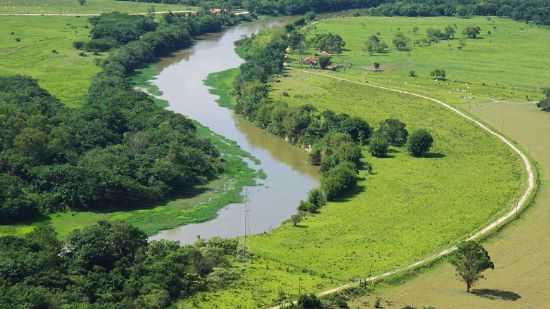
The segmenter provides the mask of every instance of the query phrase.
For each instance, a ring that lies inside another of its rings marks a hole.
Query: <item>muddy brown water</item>
[[[464,284],[456,278],[453,268],[446,264],[439,265],[433,269],[421,274],[400,286],[382,289],[375,294],[390,302],[387,308],[401,308],[406,305],[413,305],[419,308],[423,306],[433,306],[437,308],[550,308],[550,125],[550,114],[539,111],[534,104],[518,103],[488,103],[471,107],[471,112],[520,144],[539,165],[541,185],[534,203],[518,219],[484,244],[494,261],[496,268],[485,273],[486,279],[478,282],[474,288],[475,294],[464,293]],[[355,303],[359,308],[370,307],[363,302],[368,301],[372,307],[374,297],[368,297]]]
[[[237,142],[241,148],[250,153],[262,163],[253,168],[264,170],[267,178],[260,181],[260,186],[245,188],[246,203],[232,204],[220,210],[216,218],[203,223],[186,225],[170,230],[162,231],[151,239],[168,239],[188,243],[194,242],[199,235],[204,240],[215,236],[226,237],[244,236],[246,220],[246,234],[256,234],[271,231],[296,212],[299,201],[306,198],[309,191],[319,185],[319,174],[318,169],[309,165],[306,152],[287,143],[283,140],[260,129],[236,114],[232,110],[219,106],[216,101],[218,97],[209,93],[209,88],[203,84],[209,74],[236,67],[244,62],[234,51],[234,42],[245,36],[266,28],[286,23],[289,19],[270,19],[239,25],[219,34],[208,35],[201,38],[192,48],[180,51],[171,57],[163,59],[159,64],[161,69],[154,82],[163,93],[161,97],[169,102],[169,109],[187,116],[208,127],[215,132]]]

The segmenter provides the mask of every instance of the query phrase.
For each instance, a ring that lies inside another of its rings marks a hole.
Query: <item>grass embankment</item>
[[[96,57],[90,54],[86,57],[79,56],[77,50],[72,47],[72,41],[88,39],[87,18],[65,17],[0,17],[5,30],[0,35],[0,75],[24,74],[39,79],[39,84],[70,107],[77,107],[85,96],[93,77],[101,69],[93,63]],[[245,159],[256,161],[234,143],[197,124],[199,128],[200,135],[212,141],[225,158],[225,171],[221,177],[192,192],[187,192],[176,198],[161,205],[145,209],[99,213],[74,211],[54,214],[43,218],[40,222],[8,226],[0,226],[0,235],[21,235],[29,232],[36,226],[42,224],[51,225],[62,238],[75,229],[91,225],[101,220],[121,220],[131,223],[151,235],[163,229],[173,228],[180,225],[205,221],[213,218],[219,209],[229,204],[241,201],[242,187],[255,184],[255,179],[262,176],[262,171],[255,171],[246,164]],[[160,91],[151,84],[145,83],[157,73],[155,66],[151,65],[135,75],[133,80],[136,85],[146,88],[152,95],[160,95]],[[155,98],[158,105],[167,106],[168,102]],[[53,48],[59,53],[52,53]],[[22,41],[16,42],[18,36]]]
[[[391,157],[382,159],[373,158],[364,151],[366,159],[374,167],[374,175],[360,174],[366,179],[359,182],[359,189],[353,195],[325,206],[319,215],[309,217],[298,229],[287,223],[269,234],[249,238],[250,249],[256,256],[250,267],[245,267],[242,278],[224,290],[200,295],[179,305],[183,308],[200,305],[201,308],[233,308],[239,305],[243,308],[256,308],[268,305],[278,297],[279,291],[295,295],[299,292],[317,292],[329,286],[378,273],[406,265],[458,241],[510,208],[523,187],[525,176],[518,158],[502,143],[466,120],[433,102],[329,78],[305,73],[295,67],[273,84],[272,99],[297,106],[309,103],[321,110],[328,109],[364,118],[374,125],[386,118],[398,118],[407,123],[409,130],[425,128],[431,131],[435,139],[432,155],[426,158],[412,158],[402,149],[392,148]],[[349,49],[337,61],[353,62],[353,68],[335,75],[363,81],[366,73],[359,67],[371,61],[362,52],[362,40],[369,36],[364,26],[367,19],[357,18],[355,35],[341,31],[336,25],[352,23],[347,19],[324,20],[316,24],[316,29],[326,29],[344,35]],[[460,95],[448,92],[454,83],[437,84],[425,77],[425,81],[419,83],[431,86],[421,90],[439,98],[438,94],[444,93],[443,99],[452,98],[457,102]],[[375,78],[382,83],[387,80],[390,85],[403,80],[410,68],[405,71],[386,71]],[[274,265],[289,268],[289,273],[283,275],[272,272]],[[429,58],[424,69],[417,69],[418,75],[429,74]],[[456,19],[439,19],[441,23],[472,22]],[[408,19],[401,19],[402,29],[408,26]],[[380,27],[386,21],[380,19]]]
[[[0,14],[91,14],[96,14],[115,11],[131,13],[147,13],[150,8],[154,8],[157,11],[170,11],[187,10],[192,9],[192,7],[180,5],[153,3],[148,3],[129,1],[103,0],[88,0],[85,5],[80,5],[77,0],[0,0]]]
[[[89,39],[88,19],[73,17],[50,17],[34,16],[30,17],[0,16],[0,23],[2,27],[0,34],[0,75],[13,75],[20,74],[30,76],[38,80],[40,85],[69,106],[74,107],[79,105],[82,99],[86,94],[91,82],[92,77],[100,71],[99,67],[95,65],[95,59],[103,57],[86,53],[86,56],[81,56],[79,51],[73,48],[72,43],[77,40],[84,41]]]

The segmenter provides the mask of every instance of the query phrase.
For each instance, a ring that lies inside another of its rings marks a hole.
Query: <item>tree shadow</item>
[[[366,187],[358,184],[352,189],[347,192],[341,196],[333,200],[333,202],[346,202],[350,201],[353,197],[365,191],[366,189]]]
[[[507,291],[496,289],[475,289],[470,292],[475,295],[493,300],[515,301],[521,298],[521,295],[511,291]]]
[[[423,156],[425,158],[437,159],[440,158],[445,158],[446,156],[445,154],[439,153],[428,153]]]

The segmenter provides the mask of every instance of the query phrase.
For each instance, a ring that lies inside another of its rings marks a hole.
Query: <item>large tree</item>
[[[488,253],[479,243],[472,241],[468,241],[459,245],[457,250],[451,257],[450,261],[452,265],[454,265],[457,275],[466,283],[466,291],[469,293],[475,282],[483,278],[482,272],[488,269],[494,269],[494,265]]]

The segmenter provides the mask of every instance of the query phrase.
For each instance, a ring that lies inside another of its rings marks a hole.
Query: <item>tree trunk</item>
[[[471,289],[472,283],[470,282],[466,282],[467,288],[467,293],[471,293]]]

